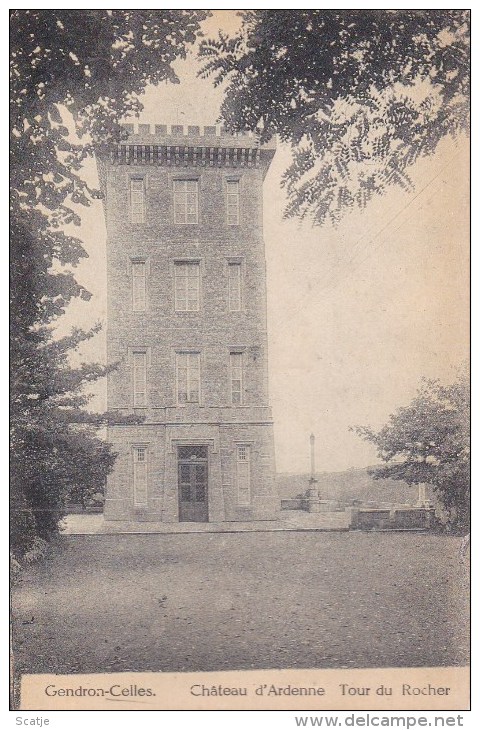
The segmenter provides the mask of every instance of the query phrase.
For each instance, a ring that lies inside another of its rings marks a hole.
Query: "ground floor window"
[[[148,469],[148,452],[146,446],[135,446],[133,449],[133,476],[134,498],[134,506],[147,506],[147,491]]]
[[[250,445],[238,445],[236,453],[236,476],[237,486],[238,504],[244,506],[250,505],[251,499],[251,487],[250,483],[251,479],[250,468]]]

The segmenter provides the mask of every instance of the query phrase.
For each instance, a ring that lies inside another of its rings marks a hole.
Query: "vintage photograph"
[[[470,508],[469,239],[470,11],[461,9],[241,10],[22,10],[10,12],[11,552],[11,702],[14,709],[371,709],[468,709]]]

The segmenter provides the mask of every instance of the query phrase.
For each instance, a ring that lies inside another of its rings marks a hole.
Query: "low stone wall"
[[[324,513],[343,513],[349,516],[350,530],[427,530],[433,526],[435,511],[431,508],[423,508],[404,505],[398,505],[386,507],[346,507],[335,501],[323,500],[317,500],[316,507],[313,511],[307,497],[298,497],[281,500],[281,511],[288,511]]]
[[[351,509],[351,522],[350,529],[363,530],[390,529],[395,530],[428,529],[433,525],[434,510],[426,508],[413,508],[388,509],[361,509],[355,508]]]
[[[387,529],[390,525],[390,510],[380,509],[359,509],[355,508],[351,510],[351,529],[367,530],[376,529]]]
[[[394,521],[397,529],[422,528],[426,529],[430,528],[433,522],[434,510],[423,508],[415,508],[413,509],[397,509],[394,513]]]
[[[286,499],[281,499],[281,510],[301,510],[308,511],[308,500],[305,498],[290,498]]]
[[[314,510],[311,509],[312,504],[308,497],[298,497],[294,498],[281,499],[281,510],[301,510],[309,512],[313,511],[318,512],[344,512],[347,505],[334,500],[326,500],[318,499],[314,502],[315,506]]]

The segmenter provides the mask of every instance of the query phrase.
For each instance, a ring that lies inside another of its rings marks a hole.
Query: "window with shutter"
[[[133,472],[134,502],[134,506],[147,506],[147,485],[148,473],[147,448],[143,446],[133,447]]]
[[[134,261],[132,264],[132,293],[133,311],[145,311],[146,307],[146,261]]]
[[[240,311],[242,307],[242,266],[240,262],[228,262],[228,289],[229,311]]]
[[[198,180],[174,180],[174,220],[176,224],[198,224]]]
[[[227,181],[226,185],[227,197],[227,225],[239,225],[239,180],[236,181]]]
[[[147,404],[147,397],[146,388],[147,384],[146,361],[146,352],[133,352],[133,385],[134,391],[133,395],[134,407],[145,407]]]
[[[131,222],[135,224],[140,224],[144,222],[145,213],[144,208],[145,208],[144,193],[144,178],[130,178],[130,204]]]
[[[200,403],[200,354],[195,352],[178,352],[176,355],[176,372],[177,404],[194,403]]]
[[[237,445],[236,471],[238,504],[244,506],[249,506],[251,501],[250,468],[250,445]]]
[[[231,401],[232,405],[241,405],[244,399],[243,396],[243,352],[230,352],[230,369]]]
[[[200,297],[200,262],[181,261],[175,263],[174,269],[175,303],[175,309],[177,312],[188,311],[199,311]]]

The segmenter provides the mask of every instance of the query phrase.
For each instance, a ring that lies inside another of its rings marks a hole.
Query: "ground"
[[[265,668],[315,668],[460,665],[468,662],[467,604],[465,568],[460,555],[460,538],[423,533],[280,532],[266,533],[155,535],[71,535],[59,537],[45,561],[29,567],[13,590],[13,647],[16,673],[28,672],[175,671]]]

